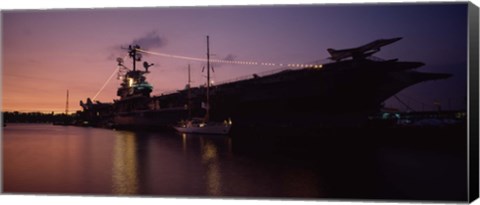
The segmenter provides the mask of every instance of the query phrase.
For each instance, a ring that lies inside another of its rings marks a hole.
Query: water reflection
[[[232,146],[232,138],[228,137],[227,139],[228,151],[228,157],[231,158],[233,157],[232,148],[233,144]]]
[[[187,149],[187,137],[185,133],[182,133],[182,150],[183,154],[185,154]]]
[[[385,141],[369,141],[363,142],[355,135],[342,137],[338,140],[327,140],[300,142],[301,136],[275,139],[263,139],[259,137],[252,141],[238,135],[231,138],[223,136],[176,135],[172,133],[123,132],[92,128],[55,126],[40,124],[9,124],[3,131],[3,189],[6,193],[83,194],[100,194],[189,197],[239,197],[326,198],[377,198],[392,199],[402,197],[413,199],[463,200],[466,192],[466,154],[460,149],[431,146],[424,150],[416,146],[402,145]],[[401,136],[393,136],[395,141],[406,145],[412,141],[399,141]],[[460,146],[460,141],[452,141]],[[328,139],[332,139],[338,135],[333,135]],[[457,139],[449,135],[450,139]]]
[[[205,137],[201,137],[201,149],[202,163],[207,167],[206,174],[206,183],[207,193],[212,196],[218,196],[222,195],[222,187],[220,171],[220,163],[218,159],[218,151],[217,147],[212,140]]]
[[[134,133],[124,131],[126,132],[116,132],[115,138],[113,156],[112,179],[112,194],[127,195],[137,194],[139,189],[138,168],[137,156],[136,151],[136,137]]]

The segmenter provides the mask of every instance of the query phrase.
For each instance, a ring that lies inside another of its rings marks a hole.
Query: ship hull
[[[412,70],[424,64],[417,63],[389,61],[353,60],[334,63],[325,65],[321,68],[308,68],[293,70],[286,70],[273,74],[262,76],[254,75],[249,79],[213,86],[210,90],[210,119],[216,121],[231,119],[235,125],[234,129],[250,128],[254,127],[271,129],[280,128],[356,127],[364,125],[368,120],[368,116],[377,113],[385,100],[399,92],[405,88],[424,81],[447,78],[451,75],[445,74],[433,74],[417,72]],[[206,90],[203,86],[187,90],[183,90],[175,93],[136,100],[126,100],[122,102],[116,102],[113,118],[113,122],[116,127],[135,127],[164,128],[171,127],[181,120],[193,117],[203,117],[205,113],[204,105]],[[139,104],[148,109],[141,111],[127,111],[120,109],[129,103],[134,105]]]
[[[171,129],[171,125],[172,125],[183,119],[187,118],[187,111],[184,109],[170,109],[168,110],[148,110],[142,111],[122,112],[116,113],[113,117],[113,127],[119,129]]]
[[[220,85],[213,88],[213,95],[211,99],[211,118],[217,120],[232,119],[236,126],[281,127],[352,127],[363,126],[368,120],[368,116],[379,112],[384,101],[405,88],[424,81],[449,77],[449,75],[422,73],[405,69],[402,62],[402,68],[397,70],[398,62],[351,61],[342,64],[336,63],[319,69],[307,68],[300,70],[288,70],[272,75],[229,84]],[[203,93],[201,89],[198,95],[202,97]]]

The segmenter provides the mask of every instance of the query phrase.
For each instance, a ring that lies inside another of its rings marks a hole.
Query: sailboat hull
[[[175,126],[174,129],[181,133],[194,134],[210,134],[225,135],[229,133],[231,126],[229,125],[207,125],[203,127],[196,127],[191,126],[187,127]]]

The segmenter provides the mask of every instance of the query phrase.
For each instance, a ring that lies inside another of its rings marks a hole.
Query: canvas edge
[[[479,8],[473,3],[469,1],[468,10],[468,71],[469,73],[468,77],[469,101],[468,110],[469,115],[468,132],[468,186],[468,202],[472,202],[479,197],[479,58]]]

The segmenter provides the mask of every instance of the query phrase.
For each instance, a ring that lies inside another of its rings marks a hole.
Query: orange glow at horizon
[[[99,76],[85,77],[73,77],[76,76],[82,76],[77,73],[56,72],[54,76],[40,71],[44,70],[41,67],[35,70],[24,71],[17,65],[6,60],[5,65],[2,71],[2,112],[12,112],[16,111],[21,112],[61,113],[65,113],[66,105],[66,89],[70,90],[69,101],[69,113],[74,113],[77,111],[82,110],[79,104],[80,100],[86,101],[87,96],[92,98],[105,81],[105,73]],[[103,102],[111,102],[114,97],[115,90],[117,85],[113,82],[105,86],[105,90],[96,99]],[[111,71],[105,69],[108,73]],[[50,68],[55,66],[53,64]]]

